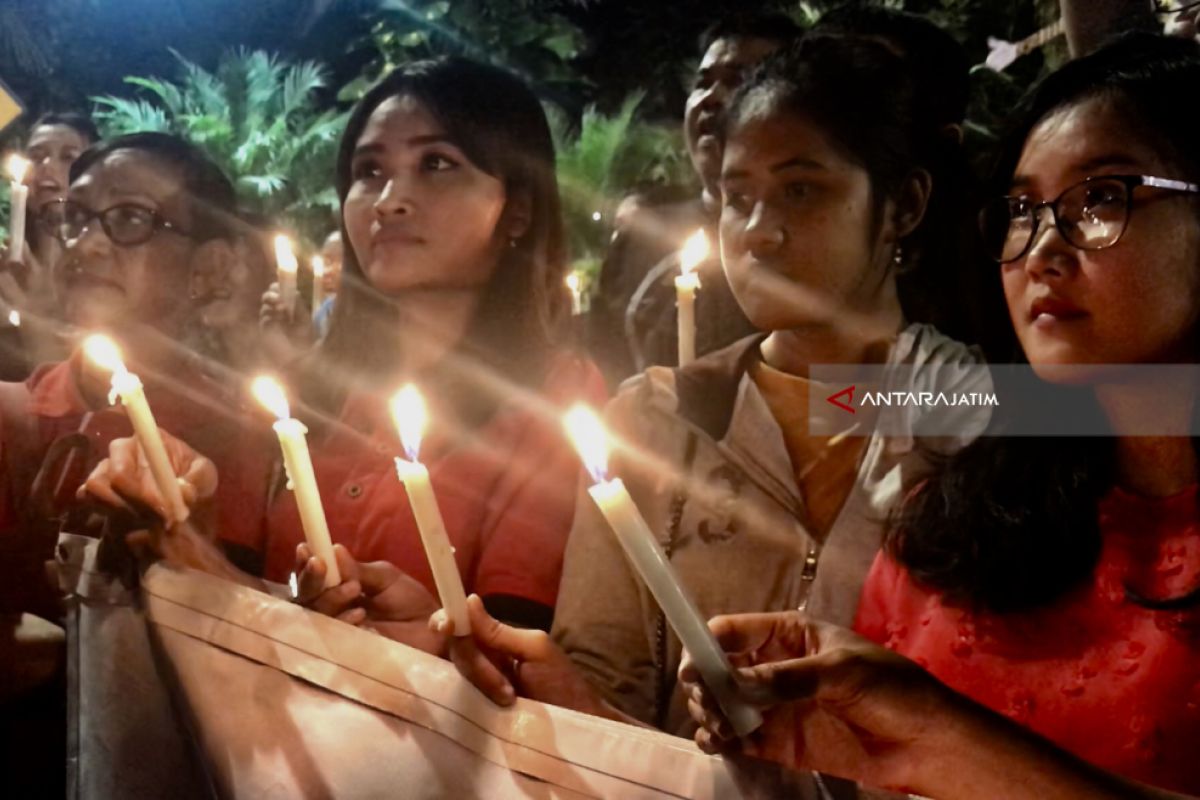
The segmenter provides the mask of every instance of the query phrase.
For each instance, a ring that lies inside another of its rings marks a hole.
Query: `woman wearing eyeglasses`
[[[1099,426],[1089,438],[987,437],[952,456],[910,495],[867,579],[855,626],[860,633],[917,663],[934,676],[849,634],[785,614],[714,621],[724,641],[754,666],[743,676],[771,696],[768,725],[750,749],[773,758],[940,797],[1160,797],[1109,778],[1095,768],[1174,791],[1200,796],[1200,521],[1194,370],[1200,350],[1200,108],[1180,100],[1200,82],[1200,48],[1191,42],[1139,36],[1065,66],[1033,90],[998,164],[998,198],[980,218],[1021,352],[1038,378],[1071,401],[1069,414],[1091,417]],[[698,738],[709,747],[727,742],[724,728],[689,670],[694,712],[708,730]],[[1155,382],[1129,381],[1132,366],[1158,365]]]

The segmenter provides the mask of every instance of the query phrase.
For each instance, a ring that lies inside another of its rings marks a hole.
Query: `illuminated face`
[[[885,212],[885,223],[875,230],[871,180],[867,172],[836,149],[822,131],[802,117],[778,109],[768,98],[743,114],[730,131],[722,160],[720,233],[722,261],[736,299],[753,324],[761,330],[786,330],[827,323],[849,311],[869,313],[895,288],[881,240],[889,229],[890,206]]]
[[[324,264],[324,271],[322,277],[322,287],[326,295],[331,295],[338,292],[343,264],[344,252],[342,238],[340,232],[335,231],[327,237],[322,247],[320,254]]]
[[[490,280],[506,238],[496,232],[507,201],[503,182],[475,166],[422,104],[410,96],[396,96],[382,103],[371,115],[355,147],[351,168],[352,182],[343,206],[345,227],[357,259],[369,283],[387,296],[415,290],[479,290]]]
[[[32,209],[41,208],[45,203],[64,197],[68,186],[69,168],[90,143],[84,136],[73,128],[65,125],[40,125],[32,131],[26,151],[26,156],[31,162],[31,169],[26,181],[31,188],[29,201]]]
[[[1020,260],[1000,266],[1011,321],[1027,358],[1035,368],[1064,364],[1166,363],[1195,360],[1194,340],[1200,287],[1200,222],[1193,196],[1146,187],[1135,189],[1129,225],[1118,242],[1107,249],[1084,251],[1071,246],[1045,218],[1032,245]],[[1105,175],[1147,175],[1169,178],[1182,178],[1152,146],[1131,133],[1127,118],[1111,101],[1094,98],[1051,113],[1030,132],[1012,181],[1010,195],[1023,195],[1038,203],[1055,198],[1065,189],[1090,177]],[[1038,370],[1052,380],[1053,372]]]
[[[67,320],[81,326],[95,328],[122,327],[133,321],[171,331],[178,330],[183,321],[187,294],[187,275],[198,244],[183,232],[191,230],[192,218],[181,175],[176,168],[141,150],[123,149],[111,153],[93,165],[70,186],[67,199],[97,213],[121,204],[151,211],[177,228],[157,231],[144,243],[131,246],[115,245],[97,220],[93,219],[81,235],[66,242],[58,273]]]

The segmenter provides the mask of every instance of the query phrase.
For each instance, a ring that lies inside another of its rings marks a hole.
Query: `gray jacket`
[[[903,491],[928,464],[912,436],[882,436],[872,433],[860,461],[857,480],[823,543],[805,529],[802,497],[780,429],[748,370],[760,356],[761,335],[713,353],[682,370],[653,368],[627,382],[606,410],[606,423],[619,444],[611,459],[610,475],[621,478],[704,616],[805,608],[811,615],[846,626],[852,624],[864,578],[877,552],[884,521]],[[688,735],[694,730],[675,680],[682,649],[652,597],[638,579],[593,502],[581,486],[557,604],[553,635],[608,701],[629,714],[673,734]],[[913,324],[901,332],[891,350],[888,364],[922,367],[979,363],[979,354],[925,326]]]

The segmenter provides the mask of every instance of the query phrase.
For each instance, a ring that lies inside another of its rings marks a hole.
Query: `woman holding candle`
[[[938,195],[932,166],[943,161],[930,151],[957,144],[915,124],[915,93],[902,61],[880,43],[843,37],[811,37],[769,59],[731,101],[726,119],[722,176],[721,256],[735,295],[754,324],[769,333],[700,359],[683,370],[652,369],[626,387],[607,409],[608,424],[618,442],[608,475],[622,480],[702,614],[793,608],[806,603],[817,616],[849,624],[863,579],[878,548],[883,521],[907,478],[926,466],[911,437],[893,438],[846,426],[860,420],[830,406],[810,409],[812,421],[842,426],[809,434],[809,363],[876,364],[925,370],[974,362],[974,354],[925,325],[908,323],[896,273],[921,270],[909,260],[919,240],[939,233],[922,227],[931,197],[950,204],[955,198]],[[606,705],[673,733],[691,730],[683,697],[674,684],[680,646],[597,510],[584,496],[578,503],[554,625],[555,639]],[[553,684],[527,680],[523,669],[516,692],[558,703]],[[496,674],[477,661],[477,681],[501,698]],[[532,652],[504,653],[527,663]],[[979,427],[962,424],[962,440]]]
[[[1195,634],[1200,616],[1200,507],[1197,503],[1196,374],[1200,305],[1200,115],[1177,100],[1200,81],[1200,49],[1192,42],[1136,36],[1072,63],[1042,82],[1026,100],[1002,149],[993,185],[997,200],[986,205],[980,221],[997,262],[992,291],[1005,297],[1020,351],[1049,394],[1070,399],[1069,413],[1095,421],[1092,438],[984,437],[939,466],[905,503],[866,582],[855,626],[861,633],[922,665],[946,686],[893,655],[885,655],[840,633],[813,636],[796,614],[717,621],[734,650],[759,650],[755,672],[798,690],[776,692],[774,754],[787,761],[801,752],[783,744],[807,715],[789,700],[810,697],[804,687],[842,684],[833,667],[855,665],[858,701],[845,705],[846,721],[866,720],[876,752],[893,752],[882,741],[957,758],[842,761],[839,772],[894,784],[897,766],[910,771],[902,782],[924,795],[952,797],[955,780],[977,781],[974,796],[1160,796],[1098,778],[1098,768],[1172,790],[1200,796],[1195,744],[1200,740],[1200,645]],[[1096,782],[1076,784],[1072,794],[1051,794],[1037,781],[1065,765]],[[701,715],[713,746],[727,741],[716,716]],[[1139,364],[1153,382],[1112,381],[1115,364],[1129,377]],[[888,686],[934,701],[924,708],[907,705]],[[1013,780],[1011,787],[988,791],[983,780]],[[830,753],[799,742],[818,761]],[[947,686],[981,705],[953,697]]]
[[[336,185],[343,200],[344,266],[329,333],[300,384],[310,405],[341,413],[323,441],[314,444],[314,458],[334,539],[362,561],[390,561],[433,591],[432,575],[392,458],[403,453],[387,401],[403,382],[417,383],[429,408],[430,428],[420,448],[465,585],[507,619],[548,628],[573,506],[577,458],[563,437],[556,413],[575,399],[602,397],[602,382],[594,367],[562,347],[562,333],[569,318],[563,234],[548,126],[536,99],[518,80],[494,68],[459,58],[410,65],[393,73],[367,95],[351,115],[339,155]],[[293,569],[299,528],[288,506],[277,506],[270,520],[267,577],[281,578]]]
[[[145,383],[146,397],[161,427],[212,453],[217,464],[231,472],[249,467],[253,454],[236,451],[262,433],[226,404],[222,385],[197,376],[189,356],[180,346],[189,314],[188,275],[200,262],[237,258],[228,215],[233,206],[233,186],[201,152],[181,140],[162,134],[135,134],[89,149],[73,166],[67,197],[50,219],[63,244],[59,290],[66,322],[81,329],[107,331],[121,346],[126,367]],[[82,524],[91,511],[75,501],[75,490],[108,451],[109,442],[132,433],[123,410],[109,407],[111,373],[77,352],[65,361],[41,366],[25,384],[0,384],[0,530],[38,532],[37,547],[50,549],[64,513],[73,513],[71,525]],[[266,465],[260,465],[261,485],[231,500],[216,529],[237,550],[258,550],[259,518],[249,523],[237,506],[265,505]],[[41,496],[31,496],[40,471]],[[227,489],[235,491],[239,482],[230,480]]]

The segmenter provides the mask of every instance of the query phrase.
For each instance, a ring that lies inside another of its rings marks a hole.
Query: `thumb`
[[[540,660],[544,655],[544,636],[541,631],[524,630],[507,625],[497,620],[488,613],[478,595],[472,594],[467,601],[468,615],[475,640],[485,649],[501,653],[521,661]]]
[[[739,669],[738,678],[748,699],[760,705],[773,705],[779,703],[815,699],[819,693],[823,676],[833,669],[834,665],[826,653],[813,656],[766,663]]]

